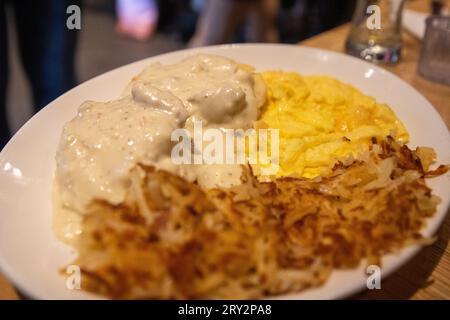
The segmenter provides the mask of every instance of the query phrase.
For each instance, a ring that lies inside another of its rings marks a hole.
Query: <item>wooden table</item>
[[[438,241],[431,246],[424,249],[411,261],[390,277],[382,281],[382,290],[370,290],[355,296],[359,299],[450,299],[450,247],[449,243],[450,233],[450,216],[448,212],[445,221],[438,234]],[[421,77],[416,71],[422,42],[406,32],[403,37],[404,43],[404,49],[401,62],[393,66],[382,66],[392,72],[410,84],[429,100],[440,114],[450,129],[450,87],[435,83]],[[304,41],[301,45],[325,49],[339,52],[343,52],[345,39],[349,31],[349,25],[345,25]]]
[[[450,299],[450,247],[449,243],[450,233],[450,215],[448,215],[438,235],[438,241],[431,246],[424,249],[410,262],[388,278],[382,281],[382,290],[373,290],[356,295],[355,298],[362,299]],[[450,87],[438,84],[427,80],[418,75],[416,71],[421,42],[405,32],[404,39],[404,49],[401,62],[397,65],[384,67],[394,73],[414,87],[431,102],[440,114],[450,129]],[[347,24],[302,42],[302,45],[342,52],[349,28]],[[0,273],[0,299],[18,299],[18,295],[7,280]],[[419,10],[423,10],[423,2],[417,2]]]

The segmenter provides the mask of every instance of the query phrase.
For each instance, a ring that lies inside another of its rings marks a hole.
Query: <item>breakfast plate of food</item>
[[[347,297],[367,287],[369,275],[379,271],[382,280],[403,265],[423,247],[433,243],[450,205],[450,137],[448,129],[431,104],[413,88],[392,74],[376,66],[342,54],[290,45],[249,44],[217,46],[178,51],[142,60],[106,73],[82,84],[53,101],[24,125],[0,153],[0,268],[27,297],[45,299],[275,299],[333,299]]]

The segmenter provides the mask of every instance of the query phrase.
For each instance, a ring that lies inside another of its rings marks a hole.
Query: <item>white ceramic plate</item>
[[[378,101],[388,103],[403,121],[410,133],[412,146],[420,145],[431,146],[437,150],[439,163],[450,163],[450,136],[447,127],[429,102],[410,86],[395,76],[371,64],[340,54],[315,49],[284,45],[233,45],[219,46],[175,52],[143,60],[112,71],[84,83],[55,100],[24,125],[0,154],[0,268],[22,292],[33,298],[54,298],[69,299],[90,298],[94,296],[81,291],[67,289],[64,277],[57,271],[72,260],[74,253],[70,248],[57,241],[51,230],[52,211],[51,186],[55,164],[54,157],[63,124],[75,116],[78,107],[85,99],[104,101],[118,97],[130,79],[152,62],[172,63],[197,52],[205,52],[223,55],[255,66],[258,70],[277,69],[296,71],[305,74],[326,74],[352,84],[367,94],[375,97]],[[286,296],[282,298],[324,299],[345,297],[366,287],[367,276],[362,265],[359,269],[334,272],[329,280],[321,287]],[[441,197],[442,201],[435,216],[429,220],[423,235],[434,235],[445,216],[450,202],[450,174],[429,181],[435,194]],[[387,275],[408,261],[420,248],[410,246],[399,254],[387,256],[383,260],[382,277]]]

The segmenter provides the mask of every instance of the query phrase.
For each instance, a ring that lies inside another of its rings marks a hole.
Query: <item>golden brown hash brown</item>
[[[116,298],[255,298],[297,291],[322,284],[334,268],[354,268],[366,257],[369,263],[379,263],[382,255],[399,249],[408,244],[427,241],[419,233],[427,218],[435,212],[438,200],[425,183],[424,176],[441,174],[448,168],[443,166],[434,172],[427,171],[436,156],[430,148],[419,148],[414,151],[398,144],[389,136],[386,141],[374,142],[372,150],[357,161],[344,161],[338,163],[329,177],[312,180],[289,177],[277,179],[272,182],[258,182],[250,170],[246,170],[242,178],[243,184],[229,189],[204,191],[197,186],[170,173],[143,166],[134,168],[127,198],[123,205],[115,206],[101,202],[94,203],[83,221],[84,231],[77,246],[79,256],[75,263],[82,268],[82,289]]]

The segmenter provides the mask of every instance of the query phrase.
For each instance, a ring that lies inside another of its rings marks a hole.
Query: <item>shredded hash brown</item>
[[[154,298],[158,299],[257,298],[302,290],[309,287],[319,286],[326,281],[333,269],[355,268],[364,260],[371,264],[381,264],[380,257],[412,243],[428,244],[433,239],[424,239],[420,233],[426,219],[434,214],[439,200],[425,183],[425,177],[443,174],[448,169],[444,165],[433,171],[428,170],[435,157],[434,150],[427,148],[418,148],[414,151],[388,137],[385,141],[374,141],[371,151],[356,160],[341,161],[335,167],[331,176],[310,180],[292,177],[279,178],[269,182],[259,182],[250,169],[246,169],[242,179],[242,185],[228,189],[204,191],[197,185],[165,171],[157,171],[153,167],[139,166],[132,171],[133,178],[124,204],[115,206],[99,201],[93,204],[83,220],[83,232],[77,245],[79,255],[75,263],[82,268],[82,289],[114,298],[137,299]]]

